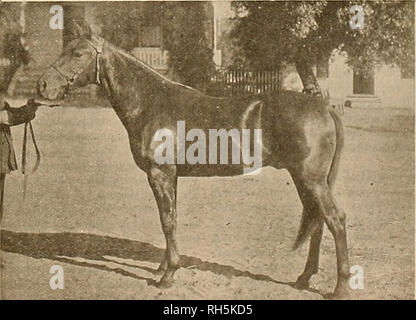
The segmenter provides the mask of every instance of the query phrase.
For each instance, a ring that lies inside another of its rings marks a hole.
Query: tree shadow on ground
[[[84,267],[90,267],[106,271],[118,273],[122,275],[141,280],[145,280],[149,283],[154,283],[153,279],[142,277],[120,268],[111,268],[105,265],[88,262],[77,261],[70,258],[80,258],[91,260],[115,263],[125,266],[139,268],[152,273],[156,274],[157,270],[151,268],[123,263],[108,259],[106,256],[155,263],[159,263],[163,260],[164,254],[164,249],[156,247],[151,244],[135,240],[123,239],[99,235],[80,233],[32,233],[16,232],[5,230],[1,230],[2,246],[2,250],[6,252],[20,254],[37,259],[43,258]],[[269,276],[261,274],[255,274],[248,271],[243,271],[227,265],[204,261],[199,258],[185,255],[180,255],[181,267],[186,268],[192,268],[204,271],[208,271],[228,277],[244,277],[256,280],[272,282],[278,284],[293,287],[294,283],[275,280]],[[311,288],[307,290],[324,296],[324,294]]]

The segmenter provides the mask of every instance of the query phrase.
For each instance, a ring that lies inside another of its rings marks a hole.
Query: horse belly
[[[192,165],[187,164],[183,165],[177,165],[177,172],[178,176],[202,177],[225,176],[235,176],[244,174],[244,166],[240,164],[239,165],[233,164],[194,164]]]

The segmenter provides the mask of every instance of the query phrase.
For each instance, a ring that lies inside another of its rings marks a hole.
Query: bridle
[[[99,76],[101,68],[99,56],[102,54],[104,42],[104,39],[100,37],[98,40],[99,41],[98,46],[95,46],[91,41],[87,40],[88,44],[95,50],[96,54],[95,58],[96,60],[96,75],[95,79],[97,84],[101,84],[101,82]],[[74,84],[79,76],[83,73],[88,66],[89,64],[80,69],[80,70],[71,76],[68,76],[57,67],[55,62],[51,67],[67,82],[68,86],[70,86]]]

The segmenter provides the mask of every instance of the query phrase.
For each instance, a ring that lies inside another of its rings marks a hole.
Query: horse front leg
[[[148,174],[148,180],[156,200],[158,208],[163,232],[165,236],[166,242],[165,260],[161,264],[158,271],[165,271],[157,286],[161,288],[172,287],[174,280],[174,273],[179,267],[179,257],[176,240],[176,231],[177,219],[176,208],[177,186],[177,181],[176,166],[165,166],[161,167],[153,167]]]

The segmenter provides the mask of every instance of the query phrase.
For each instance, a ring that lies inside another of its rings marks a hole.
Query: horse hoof
[[[301,275],[293,285],[294,288],[300,290],[304,290],[309,288],[309,278],[307,279]]]
[[[160,289],[167,289],[172,287],[174,283],[174,280],[166,281],[168,280],[160,280],[160,281],[156,283],[156,287]]]
[[[330,300],[347,300],[350,298],[350,294],[348,289],[342,288],[336,288],[334,292],[334,293],[328,295],[326,298]]]
[[[293,288],[300,290],[310,289],[309,288],[309,282],[307,281],[297,281],[293,284]]]
[[[162,276],[165,272],[166,271],[162,269],[158,269],[153,273],[157,276]]]
[[[168,265],[166,261],[165,261],[161,263],[155,273],[157,275],[163,275],[166,271],[168,269]]]

